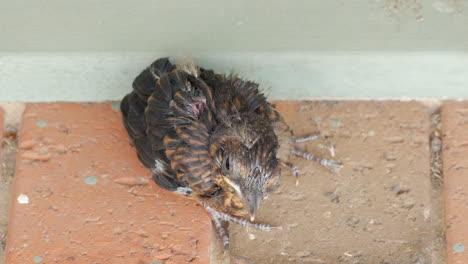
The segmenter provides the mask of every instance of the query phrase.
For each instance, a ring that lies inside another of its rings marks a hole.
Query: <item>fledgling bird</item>
[[[274,107],[259,90],[256,83],[243,80],[232,74],[227,76],[197,67],[192,61],[176,67],[166,57],[157,60],[142,72],[133,82],[133,91],[124,97],[121,103],[124,124],[141,162],[152,171],[154,180],[160,187],[198,201],[208,212],[226,248],[229,246],[229,238],[223,223],[232,222],[265,230],[272,230],[278,227],[253,222],[260,205],[280,184],[281,167],[290,168],[297,179],[299,174],[298,168],[288,161],[293,155],[316,161],[329,168],[339,167],[338,163],[297,150],[293,144],[315,139],[318,135],[300,139],[295,139],[292,132]]]

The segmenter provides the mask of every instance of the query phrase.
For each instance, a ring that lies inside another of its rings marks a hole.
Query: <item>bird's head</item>
[[[219,185],[223,188],[225,192],[229,192],[231,198],[227,201],[229,207],[234,207],[236,211],[231,213],[248,217],[253,221],[262,201],[266,199],[270,193],[274,191],[280,182],[280,169],[279,162],[276,156],[278,146],[278,142],[276,136],[271,128],[268,124],[263,124],[258,120],[253,124],[249,124],[248,120],[240,120],[238,123],[234,122],[225,131],[221,133],[219,146],[216,157],[216,161],[220,177],[218,177]]]

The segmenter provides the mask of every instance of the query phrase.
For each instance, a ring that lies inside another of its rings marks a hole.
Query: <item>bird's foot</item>
[[[316,139],[322,136],[320,133],[316,133],[318,134],[313,134],[306,137],[300,138],[295,138],[294,142],[297,143],[302,143],[315,140]]]
[[[296,149],[294,149],[290,152],[295,155],[301,157],[305,159],[314,161],[330,169],[336,169],[341,168],[342,165],[340,163],[330,159],[323,159],[316,156],[312,154],[300,151]],[[317,133],[301,138],[295,138],[294,142],[297,143],[302,143],[314,140],[323,136],[319,133]],[[286,165],[289,167],[294,171],[294,164],[293,167]],[[331,150],[333,156],[334,152],[332,147]]]
[[[341,168],[342,166],[340,163],[330,159],[323,159],[309,153],[300,151],[294,148],[291,152],[293,155],[301,157],[305,159],[317,162],[323,166],[328,168],[332,170]],[[280,163],[286,167],[292,170],[293,174],[296,178],[296,187],[299,182],[299,176],[300,174],[297,166],[289,162],[284,162],[284,161]],[[300,138],[295,138],[293,143],[302,143],[314,140],[323,136],[319,133],[316,134],[313,134],[306,137]],[[331,149],[332,153],[333,156],[333,149]]]
[[[218,212],[212,208],[205,204],[201,203],[209,214],[215,227],[223,242],[223,245],[225,249],[229,248],[229,244],[230,244],[229,240],[229,236],[226,229],[223,225],[223,221],[219,216],[219,212]]]
[[[223,244],[226,249],[229,248],[229,237],[226,229],[222,224],[226,222],[231,222],[236,223],[244,227],[252,227],[263,231],[267,231],[279,229],[283,229],[281,226],[277,227],[264,224],[260,224],[249,221],[245,219],[233,216],[226,213],[221,212],[217,211],[213,208],[203,203],[199,203],[203,205],[206,210],[209,214],[215,227],[223,242]]]
[[[313,161],[317,162],[323,166],[328,168],[331,169],[338,169],[342,167],[342,166],[339,162],[329,159],[323,159],[316,156],[312,154],[305,152],[300,151],[296,149],[293,149],[291,153],[295,155],[304,158],[304,159]]]

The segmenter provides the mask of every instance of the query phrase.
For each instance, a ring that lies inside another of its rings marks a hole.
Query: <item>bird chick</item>
[[[298,177],[298,168],[288,161],[293,155],[316,161],[330,168],[339,167],[338,163],[296,150],[294,144],[315,138],[297,139],[279,114],[258,89],[258,84],[240,79],[235,75],[216,74],[212,71],[199,68],[192,62],[177,66],[172,65],[167,57],[156,60],[133,81],[133,91],[124,97],[121,103],[123,122],[140,160],[153,174],[153,179],[160,187],[197,201],[203,206],[209,214],[226,248],[229,246],[229,238],[223,222],[232,222],[265,230],[271,230],[279,228],[253,222],[262,203],[280,184],[281,168],[287,167]]]

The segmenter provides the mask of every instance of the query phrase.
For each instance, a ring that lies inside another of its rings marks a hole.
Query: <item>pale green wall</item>
[[[273,98],[308,98],[323,97],[370,98],[433,97],[468,98],[468,0],[402,0],[256,1],[252,0],[232,1],[159,1],[139,0],[133,1],[109,0],[22,0],[12,1],[0,0],[0,101],[98,101],[119,99],[129,90],[133,77],[157,57],[193,55],[201,65],[221,71],[236,71],[269,87]]]

